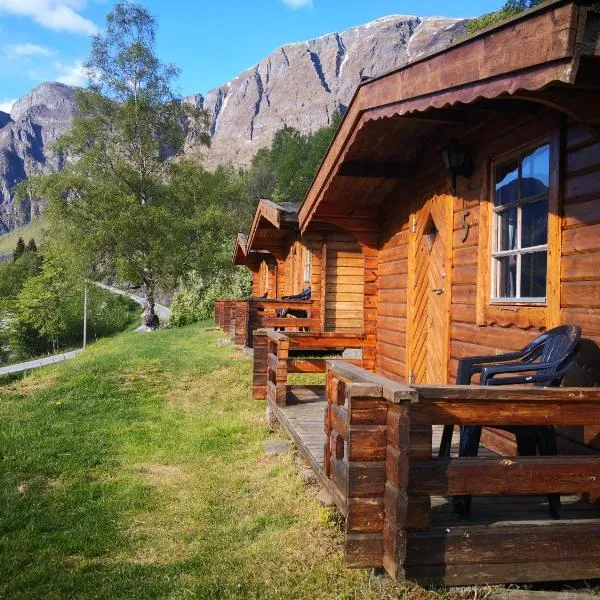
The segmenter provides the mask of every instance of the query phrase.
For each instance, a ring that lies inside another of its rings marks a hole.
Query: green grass
[[[127,333],[97,343],[77,359],[20,378],[0,381],[0,599],[117,598],[400,598],[408,590],[363,572],[343,569],[341,533],[334,517],[313,501],[314,490],[303,487],[293,455],[266,459],[262,442],[272,436],[264,422],[264,405],[250,398],[251,362],[239,351],[216,343],[221,334],[203,324],[146,334]],[[425,598],[424,591],[410,597]]]
[[[0,256],[5,255],[11,255],[16,246],[19,237],[23,238],[26,244],[33,237],[39,247],[43,235],[43,231],[45,224],[45,220],[43,216],[35,219],[23,227],[14,230],[6,234],[0,236]]]

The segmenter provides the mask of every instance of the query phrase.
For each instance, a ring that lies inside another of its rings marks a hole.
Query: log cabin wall
[[[260,297],[261,293],[260,269],[253,269],[251,272],[251,297]]]
[[[483,354],[495,354],[521,348],[545,329],[564,323],[579,325],[592,345],[600,343],[600,173],[600,140],[591,128],[569,121],[553,110],[546,109],[534,116],[496,115],[487,119],[484,127],[472,127],[473,131],[459,140],[473,149],[475,167],[470,178],[458,178],[457,198],[446,197],[452,205],[451,245],[447,267],[448,321],[448,350],[441,382],[455,383],[458,361],[462,357]],[[551,166],[556,197],[549,219],[548,297],[545,306],[494,307],[489,305],[489,276],[485,275],[492,258],[489,249],[491,169],[491,160],[520,147],[546,139],[553,143],[554,153]],[[400,381],[419,381],[414,372],[418,359],[411,347],[423,322],[423,314],[415,315],[417,243],[413,229],[426,205],[434,198],[449,193],[449,178],[439,163],[438,149],[446,142],[442,134],[423,154],[423,164],[417,181],[401,183],[382,206],[380,217],[380,241],[378,258],[377,337],[375,369],[378,373]],[[514,450],[511,434],[486,432],[488,445],[505,450]],[[599,438],[599,428],[589,428],[572,437],[588,443]],[[436,327],[427,334],[440,335]]]
[[[362,332],[364,323],[364,288],[365,258],[360,244],[350,232],[335,228],[331,228],[326,235],[325,265],[324,320],[324,331]]]
[[[253,274],[252,289],[252,293],[253,297],[277,298],[277,281],[278,273],[277,262],[272,258],[267,258],[261,262],[257,272]]]

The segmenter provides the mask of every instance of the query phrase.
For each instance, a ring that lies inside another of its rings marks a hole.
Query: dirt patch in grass
[[[153,486],[170,485],[182,479],[183,475],[180,468],[174,465],[160,464],[153,464],[141,465],[133,468],[133,472],[139,474],[145,482]]]

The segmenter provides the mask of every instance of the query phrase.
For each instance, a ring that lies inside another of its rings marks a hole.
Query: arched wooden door
[[[409,305],[410,309],[409,333],[410,337],[409,378],[413,383],[436,384],[447,383],[448,375],[450,301],[451,287],[450,283],[451,267],[452,231],[452,196],[436,195],[425,202],[415,219],[415,229],[412,247],[413,282],[409,289]]]

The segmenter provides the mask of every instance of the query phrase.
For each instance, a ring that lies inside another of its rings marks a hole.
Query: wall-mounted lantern
[[[456,197],[456,183],[458,175],[468,178],[472,173],[472,161],[468,147],[460,143],[456,140],[452,139],[447,146],[441,149],[440,153],[444,165],[451,177],[451,194]]]

